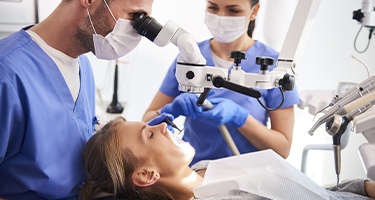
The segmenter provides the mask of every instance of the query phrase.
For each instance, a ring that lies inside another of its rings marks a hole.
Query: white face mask
[[[248,25],[249,22],[245,16],[221,16],[214,14],[210,13],[206,11],[205,15],[205,19],[204,21],[208,28],[210,32],[213,36],[216,41],[224,43],[228,43],[232,42],[237,39],[247,31]]]
[[[95,33],[93,35],[93,39],[96,57],[100,59],[111,60],[117,59],[127,54],[133,50],[140,42],[142,37],[134,30],[129,20],[127,20],[120,18],[116,21],[113,15],[106,2],[105,2],[112,16],[116,22],[116,24],[112,32],[104,37],[96,33],[95,29],[92,22],[90,15],[89,16],[90,21]]]

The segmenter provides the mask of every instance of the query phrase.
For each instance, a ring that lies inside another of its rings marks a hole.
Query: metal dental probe
[[[166,123],[179,131],[179,134],[183,131],[177,127],[177,125],[167,118],[166,117],[164,121],[166,122]],[[160,115],[161,115],[160,112],[156,111],[157,114]]]

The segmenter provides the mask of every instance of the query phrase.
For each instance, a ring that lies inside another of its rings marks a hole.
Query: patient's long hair
[[[139,167],[147,164],[147,159],[137,157],[129,150],[121,150],[120,141],[116,131],[116,127],[120,122],[127,121],[122,117],[118,117],[108,123],[101,129],[89,140],[84,149],[83,154],[85,169],[89,179],[83,184],[79,195],[79,199],[84,200],[90,200],[94,199],[96,194],[103,192],[113,194],[113,199],[130,199],[135,200],[158,199],[162,200],[167,199],[174,199],[165,189],[157,184],[147,187],[139,187],[133,184],[131,177],[135,170]]]

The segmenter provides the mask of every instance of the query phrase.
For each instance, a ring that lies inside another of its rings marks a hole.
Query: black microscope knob
[[[358,9],[358,10],[353,11],[353,15],[352,19],[357,20],[355,21],[361,22],[364,17],[364,13],[360,10],[362,9]]]
[[[231,51],[230,55],[231,56],[229,57],[234,59],[234,63],[238,66],[241,62],[241,60],[246,59],[246,55],[244,51]]]
[[[268,70],[268,66],[271,65],[275,64],[274,63],[274,59],[270,57],[267,57],[264,56],[260,57],[256,57],[256,64],[261,65],[260,71],[261,70]]]
[[[186,74],[186,78],[190,80],[194,78],[195,76],[194,72],[192,71],[188,71]]]
[[[283,78],[284,79],[279,80],[279,84],[282,88],[283,91],[289,91],[293,90],[295,81],[295,77],[293,75],[285,74]]]
[[[256,60],[256,64],[261,65],[269,65],[267,66],[272,65],[274,64],[274,59],[270,57],[267,57],[263,56],[261,57],[257,57]]]

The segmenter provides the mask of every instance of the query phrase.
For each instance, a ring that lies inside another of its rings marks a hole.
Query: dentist
[[[82,149],[94,131],[94,126],[97,122],[95,115],[95,95],[93,74],[89,61],[83,54],[91,51],[100,59],[113,60],[125,55],[136,47],[141,38],[133,29],[130,22],[134,15],[140,13],[150,14],[153,0],[62,0],[56,9],[42,22],[33,26],[27,27],[0,40],[0,199],[76,199],[82,184],[85,180],[82,159]]]

